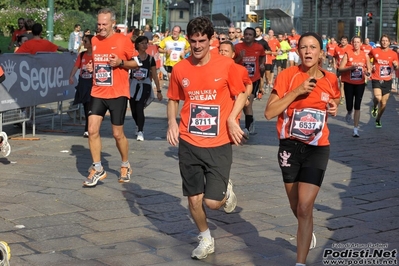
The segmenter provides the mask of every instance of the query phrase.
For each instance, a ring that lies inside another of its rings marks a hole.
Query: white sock
[[[296,263],[295,266],[306,266],[306,264],[298,263]]]
[[[200,232],[200,237],[201,235],[204,239],[205,238],[211,239],[211,234],[209,228],[205,231],[204,232]]]

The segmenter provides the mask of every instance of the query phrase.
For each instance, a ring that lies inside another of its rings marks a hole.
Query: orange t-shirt
[[[138,54],[129,38],[122,34],[114,34],[107,38],[103,38],[99,36],[94,36],[92,39],[92,44],[93,50],[92,54],[93,66],[93,88],[92,86],[91,96],[98,98],[108,99],[112,99],[124,96],[125,97],[130,98],[129,83],[128,70],[123,67],[111,67],[109,64],[110,55],[115,54],[122,60],[127,61]]]
[[[277,52],[277,50],[281,47],[280,43],[277,39],[273,38],[268,41],[268,44],[272,52]],[[276,59],[276,55],[270,54],[266,54],[266,63],[264,64],[272,64],[274,59]]]
[[[55,44],[47,40],[43,39],[31,39],[22,44],[16,52],[17,53],[26,53],[35,54],[39,52],[57,52],[58,46]]]
[[[183,105],[180,112],[180,123],[179,127],[180,137],[191,144],[198,147],[218,147],[232,142],[229,135],[227,125],[227,119],[231,112],[237,95],[245,91],[242,75],[237,75],[238,67],[232,59],[218,54],[211,54],[210,62],[202,66],[196,66],[192,64],[192,56],[176,64],[173,68],[167,95],[168,99],[175,100],[184,101]]]
[[[328,43],[327,46],[327,55],[332,56],[334,56],[335,50],[336,46],[337,48],[337,43]]]
[[[18,36],[22,35],[27,31],[24,29],[18,29],[14,31],[12,35],[12,42],[16,42],[18,37]]]
[[[340,64],[341,61],[347,51],[353,50],[353,49],[352,45],[348,44],[344,47],[338,46],[338,45],[335,47],[334,56],[336,60],[336,68],[339,68]]]
[[[308,96],[300,96],[294,101],[278,116],[277,123],[277,131],[279,139],[286,139],[293,138],[301,141],[307,144],[317,146],[325,146],[329,145],[329,130],[327,126],[327,104],[330,99],[336,99],[340,97],[340,92],[336,75],[329,72],[325,72],[321,69],[325,76],[317,81],[315,89]],[[305,72],[301,71],[301,66],[293,66],[282,71],[276,78],[274,86],[274,90],[277,94],[279,98],[283,98],[287,93],[295,89],[303,83],[310,76]]]
[[[392,75],[394,70],[393,63],[393,61],[398,60],[398,56],[397,53],[390,49],[385,50],[385,51],[378,47],[371,50],[370,54],[369,52],[369,57],[374,59],[373,60],[373,69],[371,77],[374,80],[383,80],[388,81],[392,79]]]
[[[290,43],[291,48],[290,52],[294,52],[297,51],[300,37],[302,36],[298,34],[296,34],[293,36],[291,35],[287,37],[288,41],[289,45]]]
[[[371,45],[367,44],[362,44],[360,49],[368,55],[373,48]]]
[[[0,65],[0,77],[4,75],[4,72],[2,67]]]
[[[252,82],[254,82],[260,79],[260,72],[259,68],[260,66],[259,62],[259,58],[266,55],[264,49],[262,45],[256,42],[255,42],[250,46],[249,46],[244,43],[237,43],[235,46],[235,52],[236,56],[242,53],[241,52],[241,51],[245,51],[241,61],[237,63],[242,65],[247,68],[248,73],[250,78]]]
[[[344,82],[351,84],[364,84],[365,82],[365,78],[364,71],[367,71],[367,60],[366,55],[363,51],[359,51],[358,55],[355,54],[353,50],[350,50],[346,52],[347,56],[347,62],[345,66],[345,67],[349,67],[355,64],[359,65],[358,66],[357,69],[341,72],[341,81]]]
[[[84,79],[91,79],[92,77],[92,73],[86,70],[86,66],[92,58],[92,56],[87,54],[87,52],[82,52],[84,53],[82,57],[80,52],[80,54],[78,54],[75,64],[73,65],[77,67],[81,70],[80,71],[79,75]]]

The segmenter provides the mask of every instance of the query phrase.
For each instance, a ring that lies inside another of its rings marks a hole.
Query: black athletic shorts
[[[276,64],[276,60],[274,60],[276,59],[272,60],[272,64],[266,64],[265,66],[265,70],[267,71],[271,71],[269,72],[273,73],[274,68]]]
[[[287,59],[277,60],[276,58],[276,65],[277,67],[281,67],[282,69],[286,69],[287,65]]]
[[[382,93],[382,95],[389,94],[391,92],[392,86],[392,79],[387,81],[381,80],[374,80],[373,78],[372,83],[372,88],[375,89],[381,89]]]
[[[179,142],[179,152],[178,150],[180,172],[182,179],[182,188],[184,196],[193,196],[199,194],[204,193],[204,198],[220,201],[224,199],[227,188],[232,161],[232,147],[230,143],[218,147],[208,148],[200,148],[180,139]]]
[[[89,110],[88,115],[98,115],[104,117],[107,111],[109,111],[112,125],[117,125],[115,126],[123,125],[124,123],[126,113],[128,98],[122,97],[111,99],[104,99],[100,98],[92,97],[90,102],[90,106]]]
[[[329,158],[330,146],[318,146],[308,145],[300,141],[288,139],[280,140],[278,155],[278,160],[283,177],[283,182],[288,183],[303,182],[313,184],[320,187],[323,181]]]

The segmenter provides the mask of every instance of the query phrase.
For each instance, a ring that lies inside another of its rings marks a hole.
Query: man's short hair
[[[35,22],[33,19],[29,18],[25,20],[25,29],[28,31],[32,30],[32,26],[36,23]]]
[[[231,41],[227,40],[228,41],[224,41],[219,44],[221,45],[223,44],[230,45],[233,52],[235,52],[235,47],[233,43]]]
[[[207,36],[210,41],[214,33],[214,30],[212,22],[207,18],[205,17],[196,17],[189,22],[187,26],[187,34],[188,38],[196,34],[204,35],[208,35]]]
[[[101,14],[109,14],[107,13],[111,14],[111,20],[115,21],[116,19],[116,15],[114,10],[110,8],[103,8],[98,11],[98,15]]]
[[[35,23],[32,27],[32,33],[34,36],[38,36],[42,33],[43,29],[42,25],[39,23]]]

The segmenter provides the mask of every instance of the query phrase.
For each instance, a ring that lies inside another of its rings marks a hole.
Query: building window
[[[184,13],[181,9],[181,11],[179,11],[179,19],[183,19],[184,17]]]

